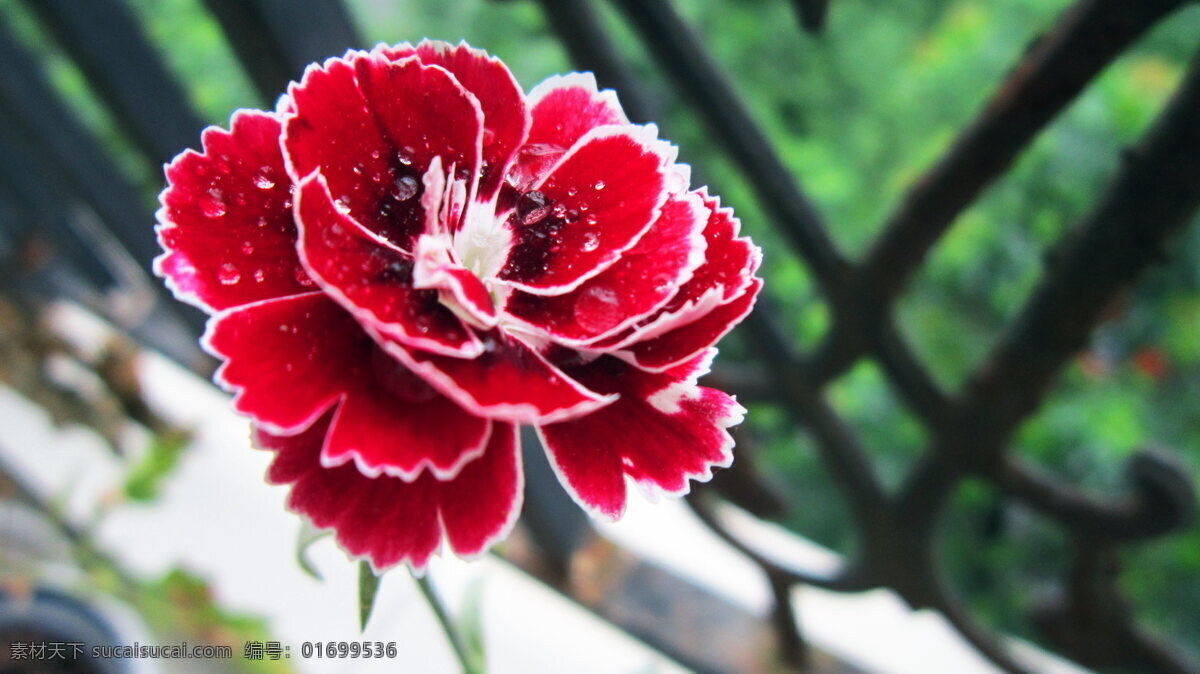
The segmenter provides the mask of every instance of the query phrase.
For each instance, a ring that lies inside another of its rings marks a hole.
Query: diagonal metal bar
[[[991,183],[1004,174],[1021,152],[1097,76],[1128,47],[1168,14],[1186,3],[1182,0],[1080,0],[1065,11],[1050,31],[1035,41],[993,95],[982,111],[953,144],[948,152],[914,184],[864,259],[848,295],[856,300],[836,307],[835,324],[815,356],[821,378],[833,378],[851,366],[868,346],[866,337],[879,332],[888,319],[888,307],[933,246],[959,216]]]
[[[1013,428],[1036,408],[1061,368],[1084,344],[1112,299],[1152,264],[1165,258],[1165,247],[1171,236],[1186,227],[1200,206],[1200,124],[1196,124],[1196,111],[1200,109],[1200,56],[1198,52],[1176,94],[1139,145],[1124,155],[1124,163],[1101,200],[1052,255],[1048,272],[994,350],[967,385],[958,415],[961,423],[970,425],[972,453],[994,453],[1004,446]]]
[[[4,26],[0,24],[0,122],[27,140],[35,148],[52,188],[63,199],[78,198],[97,214],[103,225],[148,275],[151,271],[151,262],[160,250],[153,231],[149,207],[141,192],[123,173],[52,88],[38,63],[16,43]],[[199,334],[203,327],[203,319],[198,311],[178,307],[172,301],[155,303],[161,311],[160,320],[183,321],[188,333]],[[165,301],[170,294],[161,284],[152,283],[158,298]]]
[[[836,301],[847,270],[845,261],[829,238],[814,206],[800,188],[694,32],[675,11],[668,0],[612,0],[642,36],[644,42],[708,126],[709,130],[740,169],[778,229],[803,256],[826,295]]]
[[[171,75],[128,7],[120,0],[91,0],[82,3],[75,0],[23,0],[49,29],[61,47],[86,76],[89,84],[111,110],[113,117],[148,161],[156,166],[168,161],[182,148],[193,144],[204,124],[192,108],[183,89]]]

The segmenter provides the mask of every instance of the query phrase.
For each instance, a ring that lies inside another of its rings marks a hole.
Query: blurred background
[[[194,346],[202,321],[197,311],[165,300],[147,270],[162,163],[241,107],[268,108],[305,61],[380,42],[463,39],[502,58],[527,90],[549,75],[581,68],[600,36],[623,67],[599,75],[611,87],[615,73],[638,83],[630,116],[652,119],[742,222],[763,249],[769,326],[800,357],[830,349],[838,305],[805,254],[795,254],[760,180],[725,144],[690,82],[669,65],[671,23],[634,2],[363,0],[297,2],[197,0],[0,0],[0,162],[0,380],[2,384],[0,574],[9,603],[47,587],[69,599],[80,586],[119,602],[153,644],[173,634],[235,645],[281,638],[270,617],[229,608],[204,572],[139,562],[140,526],[185,528],[205,511],[179,510],[170,499],[182,470],[198,444],[226,441],[240,454],[253,455],[215,388],[198,383],[215,365]],[[644,7],[672,6],[770,148],[816,208],[831,246],[847,261],[864,258],[911,188],[976,120],[1039,35],[1058,29],[1072,3],[1056,0],[934,0],[917,3],[655,0]],[[1200,39],[1200,6],[1182,8],[1148,25],[1033,138],[934,245],[891,308],[896,330],[933,386],[952,395],[967,386],[1042,281],[1053,254],[1104,194],[1130,147],[1140,141],[1184,78]],[[1127,497],[1130,460],[1148,447],[1169,455],[1187,493],[1200,475],[1200,232],[1194,213],[1139,281],[1110,297],[1086,345],[1067,360],[1039,407],[1014,429],[1006,449],[1064,485],[1119,503]],[[689,668],[714,671],[791,668],[904,670],[884,653],[860,661],[803,647],[805,630],[780,637],[778,601],[799,584],[776,572],[761,608],[739,608],[710,584],[711,603],[687,604],[690,580],[661,560],[649,571],[618,534],[597,537],[586,522],[557,515],[556,495],[531,496],[526,520],[502,556],[528,573]],[[986,475],[967,475],[951,484],[928,554],[975,629],[1088,660],[1044,619],[1080,579],[1079,531],[1027,503]],[[812,422],[769,376],[779,354],[764,353],[764,340],[740,328],[725,343],[715,377],[749,407],[736,468],[702,491],[849,559],[873,554]],[[1182,513],[1168,535],[1114,547],[1100,615],[1132,619],[1168,656],[1098,658],[1088,664],[1109,672],[1190,666],[1178,648],[1200,645],[1200,529]],[[885,493],[900,492],[938,435],[876,358],[855,358],[817,387],[823,405],[852,432]],[[755,634],[756,665],[729,663],[679,632],[687,614],[721,608]],[[604,605],[597,593],[617,588],[659,588],[672,635],[639,624],[637,607]],[[80,475],[40,443],[105,447],[107,475]],[[296,522],[280,510],[284,530],[252,565],[296,572]],[[126,522],[104,534],[104,519],[160,509],[167,516]],[[326,549],[324,571],[341,566],[347,593],[353,594],[353,567]],[[75,568],[64,582],[44,584],[46,560]],[[266,668],[289,663],[235,658],[235,668]],[[255,464],[243,489],[268,491]],[[80,505],[78,483],[93,485],[93,501]],[[903,584],[875,577],[858,590]],[[447,593],[464,583],[447,570]],[[238,558],[230,542],[212,553]],[[1137,3],[1079,2],[1079,8]]]

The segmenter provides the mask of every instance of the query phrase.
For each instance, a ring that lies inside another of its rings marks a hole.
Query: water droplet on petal
[[[264,167],[262,172],[255,174],[252,180],[256,187],[263,190],[268,190],[275,187],[275,182]]]
[[[415,178],[409,176],[405,176],[395,181],[392,196],[398,201],[406,201],[414,197],[418,191],[419,185]]]
[[[401,164],[407,166],[411,165],[414,161],[413,148],[407,146],[396,152],[396,160]]]
[[[606,185],[603,180],[599,180],[594,183],[593,188],[596,191],[601,191],[605,189]]]
[[[215,188],[208,191],[207,195],[201,198],[200,205],[202,211],[206,218],[218,218],[226,214],[227,208],[221,191]]]
[[[335,200],[335,206],[340,212],[344,213],[348,213],[350,210],[350,199],[348,195],[344,195]]]
[[[485,147],[490,146],[494,142],[495,138],[495,132],[490,129],[484,129],[482,136],[482,145]]]
[[[242,242],[240,249],[243,254],[248,256],[253,254],[255,249],[253,243],[248,240]]]
[[[578,193],[578,189],[574,187],[569,187],[566,191],[566,195],[569,197],[573,197]]]
[[[588,214],[585,219],[585,224],[590,225],[596,225],[598,221],[598,217],[594,214]]]
[[[595,232],[587,232],[584,236],[581,243],[581,249],[585,252],[592,252],[598,249],[599,245],[599,235]]]
[[[575,302],[573,309],[574,318],[581,327],[591,332],[598,333],[605,331],[619,323],[622,316],[619,295],[613,290],[605,286],[592,286],[580,293]]]
[[[541,191],[531,191],[521,195],[517,204],[517,212],[520,222],[525,225],[531,225],[541,221],[550,213],[551,206],[546,196]]]
[[[217,277],[220,283],[227,286],[233,285],[239,282],[241,278],[241,274],[235,265],[227,262],[221,265],[218,269]]]
[[[254,270],[253,277],[256,283],[260,283],[264,282],[266,278],[266,274],[265,270],[261,269]]]

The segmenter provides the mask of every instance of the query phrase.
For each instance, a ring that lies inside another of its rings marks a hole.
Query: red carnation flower
[[[353,52],[310,67],[273,111],[236,111],[229,131],[212,127],[203,132],[203,152],[185,151],[168,166],[158,219],[163,253],[156,268],[179,298],[212,313],[203,344],[223,362],[215,379],[234,395],[234,408],[252,419],[256,445],[276,452],[268,480],[290,485],[289,506],[319,527],[332,528],[343,548],[382,569],[403,562],[421,570],[444,538],[459,556],[475,556],[508,533],[523,498],[517,425],[535,425],[564,486],[589,512],[615,519],[625,509],[627,476],[651,491],[678,495],[732,460],[728,429],[744,412],[731,396],[696,384],[715,354],[714,343],[749,312],[762,282],[754,276],[761,252],[738,233],[738,220],[703,190],[690,190],[687,166],[675,164],[676,148],[656,138],[656,127],[629,124],[611,91],[599,91],[588,73],[553,77],[525,96],[504,63],[466,45],[426,42]]]

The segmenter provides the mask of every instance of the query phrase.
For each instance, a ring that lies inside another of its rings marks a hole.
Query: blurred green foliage
[[[826,216],[835,241],[849,257],[861,254],[914,179],[945,150],[1029,43],[1068,4],[1062,0],[940,0],[894,3],[839,0],[823,36],[803,35],[785,0],[677,0],[791,170]],[[1023,154],[1014,169],[966,212],[934,251],[897,307],[902,331],[941,384],[953,392],[983,357],[1039,280],[1045,254],[1101,194],[1125,146],[1137,140],[1179,80],[1200,32],[1200,7],[1192,5],[1155,30],[1120,59]],[[1014,449],[1064,479],[1112,495],[1122,493],[1122,464],[1137,448],[1157,444],[1179,451],[1197,476],[1200,470],[1200,227],[1192,226],[1169,257],[1120,300],[1088,348],[1063,376],[1045,406],[1019,432]],[[1029,635],[1024,611],[1061,576],[1066,546],[1058,529],[980,483],[961,488],[943,529],[944,564],[975,612],[995,626]],[[695,116],[663,80],[640,43],[606,3],[599,3],[612,37],[658,99],[664,135],[681,146],[681,159],[695,164],[766,251],[767,289],[799,345],[810,348],[828,329],[829,315],[803,265],[769,226],[745,179],[723,157]],[[564,50],[529,0],[349,0],[349,6],[368,44],[432,38],[468,41],[502,57],[527,89],[550,74],[571,70]],[[129,0],[206,120],[223,124],[236,107],[271,105],[255,95],[200,0]],[[792,502],[786,522],[800,532],[846,553],[853,544],[848,515],[804,431],[778,406],[755,403],[748,418],[764,463]],[[1200,528],[1129,552],[1124,583],[1141,615],[1183,643],[1200,643]],[[927,441],[924,429],[900,403],[875,365],[862,363],[830,386],[829,401],[857,428],[889,487],[898,484]],[[57,85],[74,100],[82,118],[117,152],[151,199],[160,181],[157,172],[137,165],[77,71],[45,40],[14,0],[0,0],[0,9],[45,58]],[[724,357],[749,357],[735,335]]]

